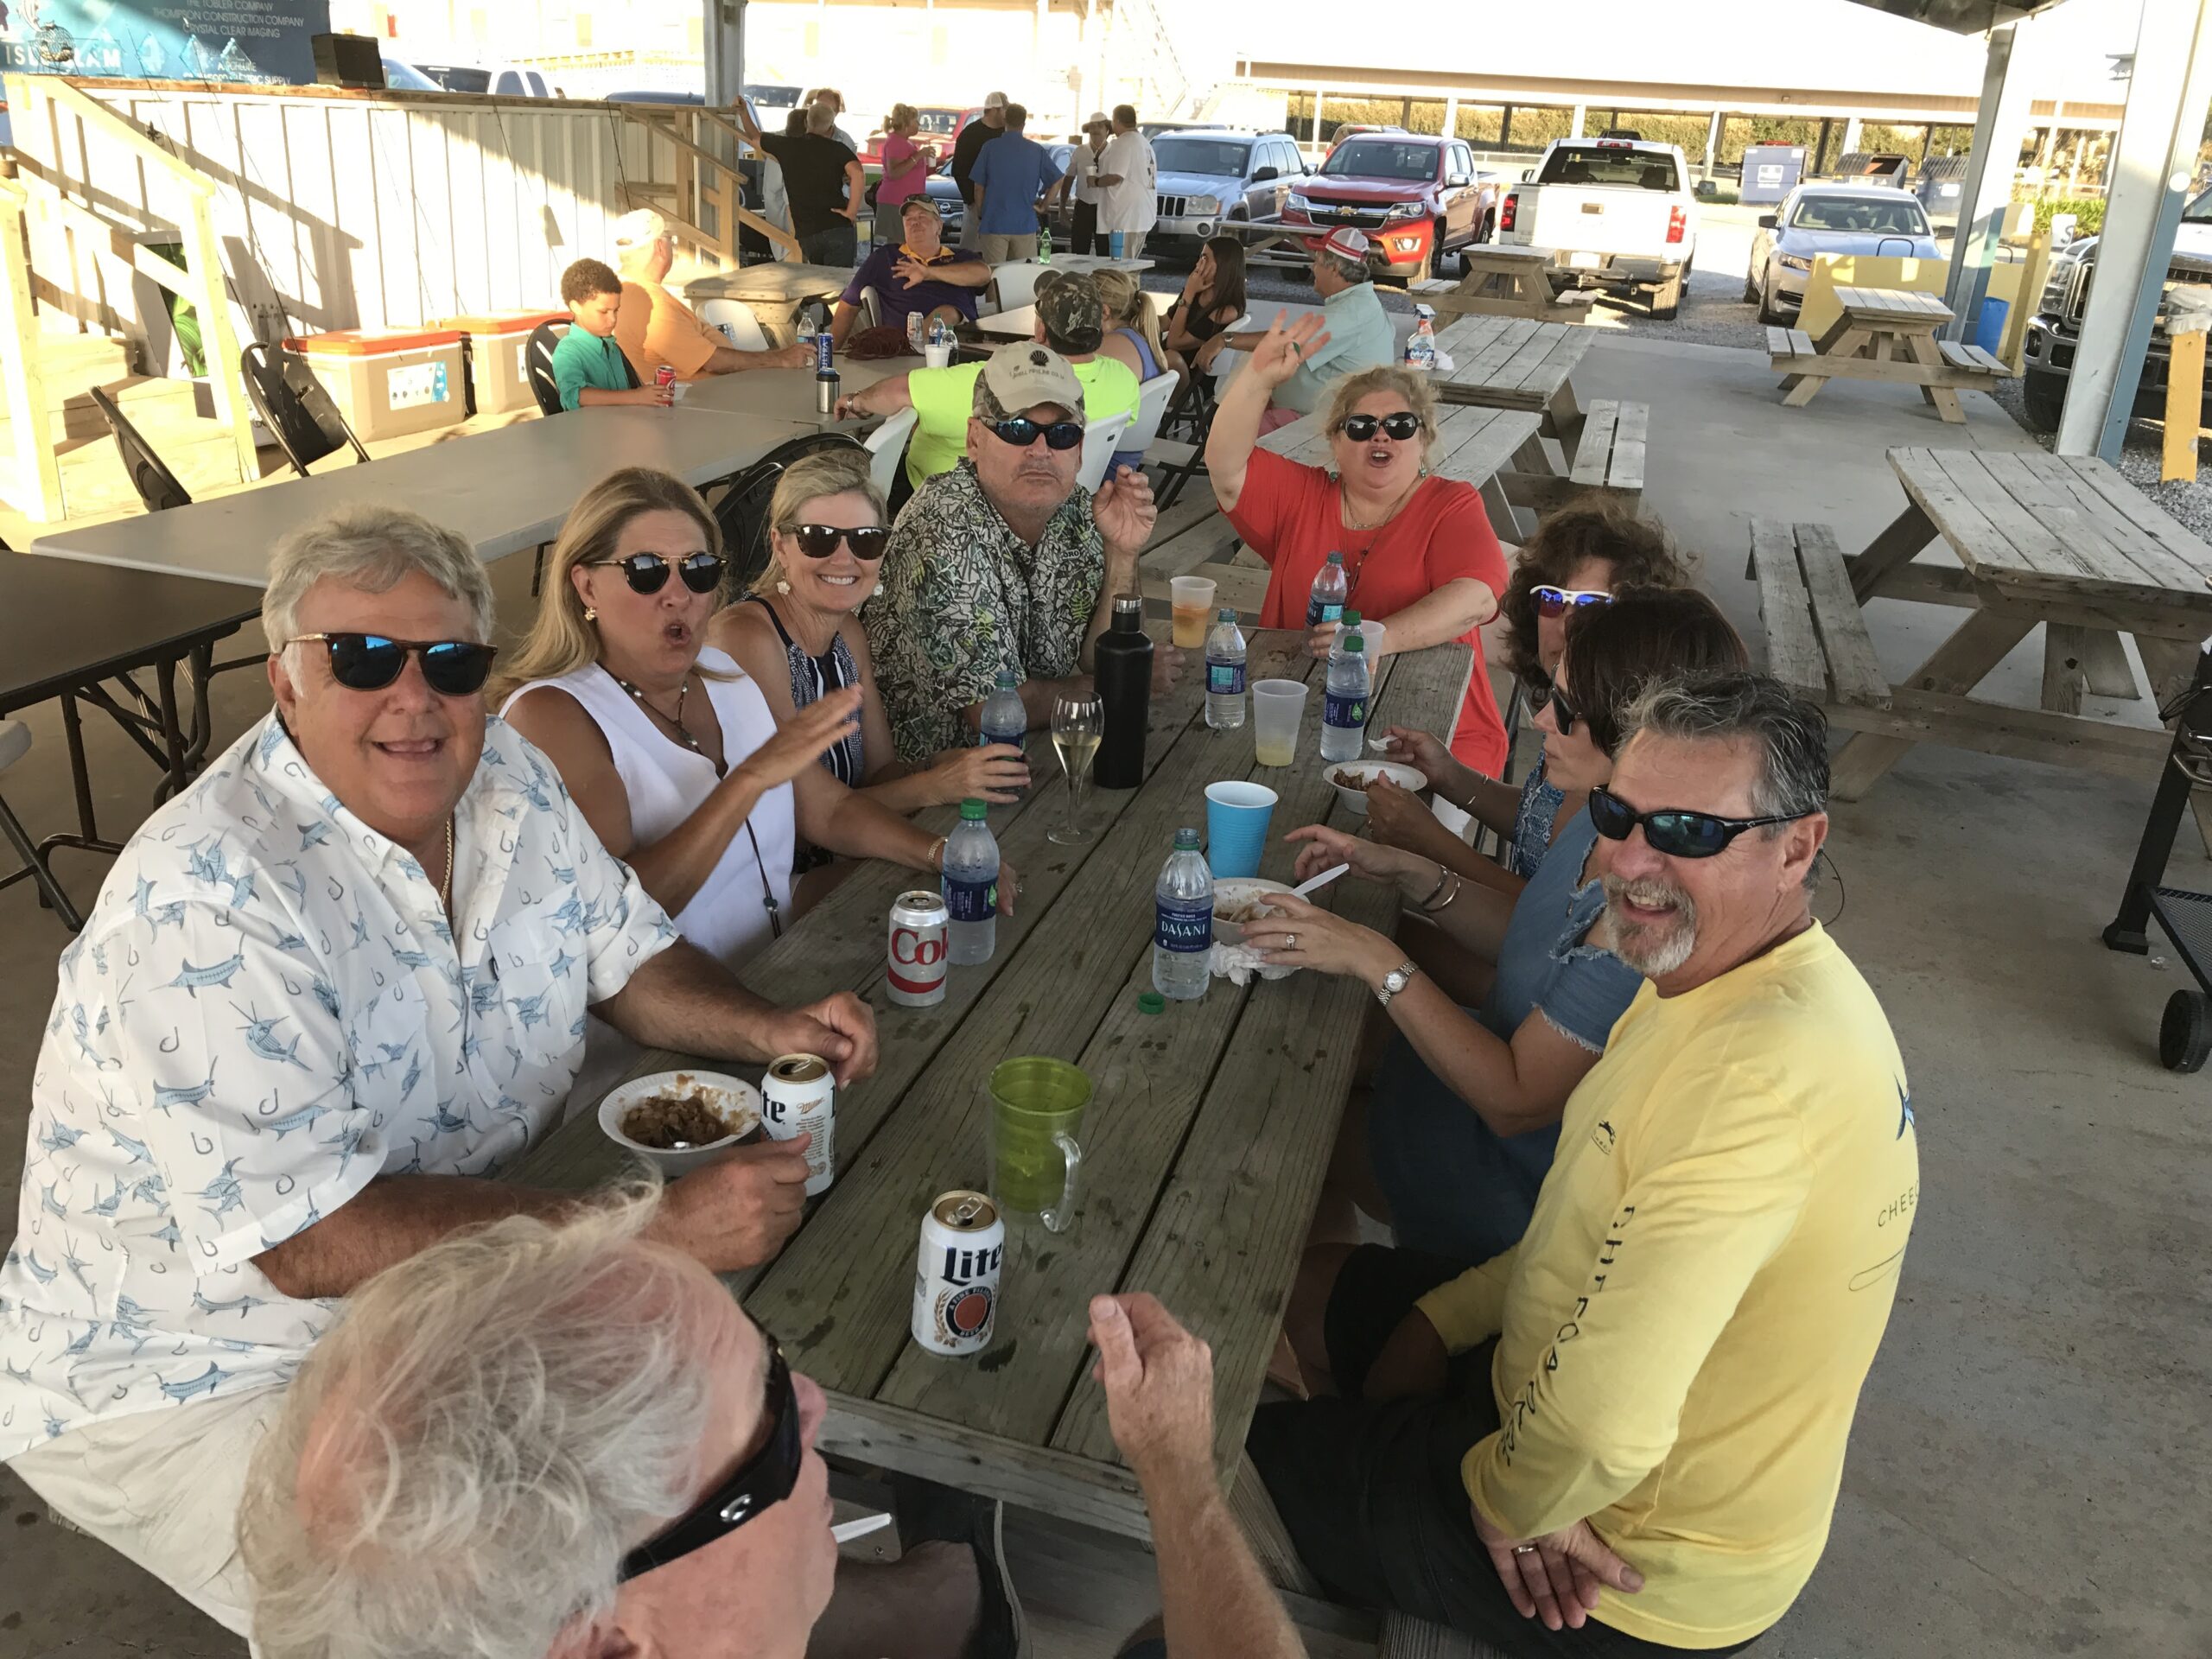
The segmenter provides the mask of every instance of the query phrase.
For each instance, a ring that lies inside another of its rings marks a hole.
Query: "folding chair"
[[[62,888],[4,798],[0,798],[0,832],[22,861],[22,867],[0,878],[0,889],[28,878],[35,884],[43,906],[51,908],[73,933],[81,931],[84,918]],[[0,773],[5,772],[29,753],[32,745],[31,729],[22,721],[0,721]]]
[[[1103,485],[1112,455],[1121,446],[1121,439],[1132,425],[1133,416],[1124,414],[1087,425],[1082,448],[1082,459],[1077,475],[1078,486],[1087,491],[1096,491]]]
[[[1173,373],[1163,373],[1140,384],[1137,412],[1119,448],[1124,451],[1135,451],[1141,455],[1148,454],[1159,435],[1168,407],[1177,389],[1177,378]]]
[[[1046,267],[1033,263],[1016,262],[998,266],[995,270],[994,283],[1000,310],[1013,310],[1034,302],[1035,289]]]
[[[825,432],[808,434],[791,439],[737,474],[728,489],[711,506],[722,536],[724,557],[730,562],[723,593],[731,598],[743,593],[766,566],[769,557],[768,536],[769,509],[776,486],[787,468],[810,454],[838,448],[862,449],[862,446],[848,434]]]
[[[314,462],[349,446],[359,461],[369,460],[365,450],[322,385],[296,355],[254,340],[242,346],[243,379],[257,417],[271,433],[297,474],[304,479]]]
[[[192,504],[191,496],[105,391],[90,387],[90,395],[114,436],[129,477],[147,510],[151,513]]]
[[[542,416],[550,417],[564,412],[552,369],[554,350],[572,324],[549,321],[534,327],[525,347],[525,362],[530,384]]]
[[[703,300],[697,313],[704,322],[721,332],[734,349],[751,352],[766,352],[773,348],[753,309],[741,301],[726,298]]]

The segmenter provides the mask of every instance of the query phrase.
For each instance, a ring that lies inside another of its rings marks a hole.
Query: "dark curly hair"
[[[1555,511],[1542,520],[1536,533],[1523,545],[1499,606],[1506,623],[1504,643],[1508,667],[1526,687],[1541,688],[1548,677],[1538,658],[1538,630],[1534,588],[1540,585],[1564,587],[1576,569],[1592,558],[1606,560],[1614,567],[1611,587],[1684,588],[1692,581],[1692,568],[1656,522],[1610,506],[1582,505]]]
[[[1711,599],[1694,588],[1616,586],[1613,603],[1575,611],[1567,619],[1567,652],[1561,669],[1567,697],[1595,744],[1609,756],[1616,753],[1624,735],[1623,715],[1639,695],[1658,683],[1748,668],[1745,642]]]

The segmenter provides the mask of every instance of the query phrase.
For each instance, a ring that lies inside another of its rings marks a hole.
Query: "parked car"
[[[448,90],[413,66],[403,60],[387,56],[381,59],[386,90],[425,92],[438,92]]]
[[[1138,130],[1149,140],[1175,132],[1227,130],[1226,124],[1221,123],[1173,121],[1155,121],[1139,124]]]
[[[1891,186],[1818,182],[1798,186],[1772,213],[1759,216],[1747,271],[1745,300],[1759,304],[1761,322],[1785,325],[1800,315],[1815,255],[1823,253],[1942,259],[1944,256],[1921,201]]]
[[[1338,127],[1331,142],[1331,150],[1352,137],[1379,134],[1398,134],[1408,130],[1399,124],[1345,124]]]
[[[2058,425],[2097,261],[2100,238],[2077,238],[2054,259],[2035,315],[2029,320],[2024,334],[2022,391],[2028,422],[2039,431],[2054,432]],[[2212,287],[2212,190],[2184,205],[2164,287]],[[2152,330],[2132,412],[2137,417],[2162,418],[2164,414],[2170,348],[2163,327],[2168,306],[2162,298],[2158,327]],[[2212,424],[2212,398],[2207,398],[2205,419]]]
[[[1363,134],[1339,141],[1316,172],[1287,192],[1283,214],[1286,224],[1311,226],[1319,233],[1347,225],[1365,232],[1375,249],[1370,263],[1377,275],[1415,280],[1444,270],[1466,248],[1491,238],[1497,221],[1499,184],[1494,176],[1476,171],[1470,146],[1459,138],[1395,132]]]
[[[1243,131],[1224,128],[1189,128],[1166,132],[1152,143],[1156,168],[1157,220],[1147,240],[1147,252],[1196,258],[1202,243],[1218,232],[1223,223],[1279,219],[1288,189],[1307,169],[1288,133]]]
[[[1499,211],[1498,238],[1502,243],[1550,249],[1548,273],[1554,290],[1594,287],[1617,293],[1647,295],[1654,319],[1673,319],[1678,313],[1683,285],[1694,265],[1700,213],[1681,148],[1622,137],[1553,141],[1547,148],[1532,179],[1508,190]]]
[[[423,64],[414,66],[448,92],[470,94],[546,98],[560,95],[540,71],[513,64],[488,66]]]
[[[951,172],[951,162],[949,157],[931,175],[925,185],[926,194],[938,206],[943,219],[943,237],[947,243],[957,243],[963,229],[965,206]]]

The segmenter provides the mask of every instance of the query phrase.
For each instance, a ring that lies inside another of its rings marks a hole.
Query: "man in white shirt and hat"
[[[1100,158],[1095,183],[1104,190],[1097,230],[1109,238],[1109,250],[1116,257],[1133,258],[1140,256],[1144,238],[1156,222],[1156,162],[1149,143],[1139,129],[1133,105],[1116,105],[1112,119],[1113,134]]]

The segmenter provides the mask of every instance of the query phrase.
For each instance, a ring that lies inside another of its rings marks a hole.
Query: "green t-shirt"
[[[972,413],[974,387],[983,365],[978,362],[911,372],[908,379],[909,395],[918,418],[907,450],[906,468],[910,482],[917,487],[931,477],[950,470],[965,454],[967,423]],[[1115,359],[1096,358],[1071,365],[1084,390],[1085,418],[1088,423],[1135,412],[1139,385],[1133,372]]]
[[[563,410],[575,410],[580,405],[580,391],[587,386],[608,391],[625,391],[631,387],[627,365],[613,337],[596,337],[582,327],[572,325],[556,345],[551,358],[552,372]]]

